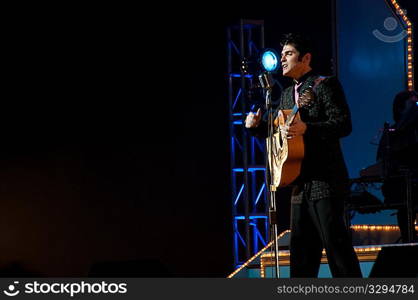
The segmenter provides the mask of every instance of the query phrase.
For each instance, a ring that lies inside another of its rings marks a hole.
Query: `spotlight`
[[[279,57],[276,51],[272,49],[265,49],[261,54],[261,63],[265,71],[270,72],[274,72],[278,70],[279,66]]]

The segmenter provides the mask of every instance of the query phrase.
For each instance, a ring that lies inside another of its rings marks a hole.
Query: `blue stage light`
[[[267,49],[262,53],[261,58],[261,62],[264,69],[268,72],[273,72],[277,70],[279,66],[279,58],[276,52],[277,51],[275,51],[271,49]]]

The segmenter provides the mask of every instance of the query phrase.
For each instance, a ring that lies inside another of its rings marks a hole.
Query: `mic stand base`
[[[271,239],[273,242],[271,252],[274,253],[275,265],[275,272],[276,278],[280,278],[279,259],[279,254],[278,235],[277,216],[275,193],[276,189],[274,186],[274,189],[270,189],[270,204],[269,213],[270,233]]]

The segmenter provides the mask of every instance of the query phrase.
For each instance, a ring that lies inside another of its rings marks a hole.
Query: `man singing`
[[[335,77],[326,78],[318,75],[311,68],[312,51],[310,42],[301,36],[293,34],[287,34],[282,41],[281,63],[283,75],[293,79],[293,85],[287,88],[282,92],[279,106],[275,114],[282,109],[292,109],[299,97],[307,88],[314,87],[314,96],[309,106],[300,106],[299,111],[301,120],[293,122],[288,129],[283,129],[288,138],[303,136],[305,147],[305,154],[300,174],[293,184],[291,203],[290,277],[317,277],[323,248],[325,248],[330,269],[333,277],[362,277],[357,257],[352,246],[350,238],[344,223],[344,199],[349,192],[348,175],[340,145],[339,139],[350,134],[352,129],[350,113],[341,85]],[[259,109],[256,114],[250,113],[246,119],[246,128],[253,128],[251,131],[265,136],[266,125]]]

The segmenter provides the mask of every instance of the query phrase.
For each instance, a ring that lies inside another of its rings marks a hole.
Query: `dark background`
[[[323,74],[331,74],[332,41],[331,0],[323,1],[266,1],[261,4],[230,3],[226,5],[203,2],[198,4],[133,7],[112,6],[82,7],[36,7],[36,13],[30,8],[16,10],[6,28],[6,68],[0,123],[2,135],[0,179],[0,275],[5,276],[85,276],[92,275],[206,277],[226,277],[233,269],[227,83],[226,26],[238,23],[240,18],[265,20],[267,46],[276,47],[281,34],[298,30],[314,37],[319,50],[317,61]],[[400,1],[412,16],[412,1]]]

